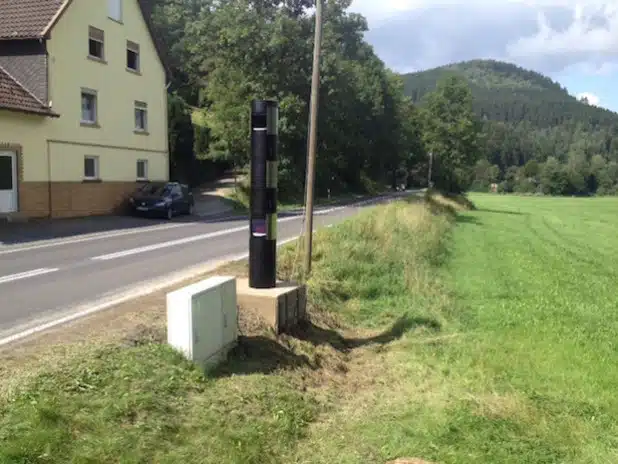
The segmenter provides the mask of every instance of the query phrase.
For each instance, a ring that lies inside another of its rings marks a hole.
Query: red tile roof
[[[44,115],[53,116],[54,113],[10,75],[7,71],[0,67],[0,109],[4,109],[13,110]]]
[[[0,40],[15,39],[27,39],[42,38],[49,25],[53,26],[61,11],[62,6],[73,0],[0,0]],[[169,77],[170,70],[168,66],[168,59],[161,40],[155,35],[151,18],[154,0],[137,0],[139,6],[145,20],[159,57],[163,63],[167,77]]]
[[[37,38],[42,37],[45,30],[60,9],[65,0],[0,0],[0,39],[16,39]]]
[[[11,40],[44,38],[49,28],[54,25],[62,11],[63,6],[69,4],[72,0],[0,0],[0,40]],[[17,110],[54,116],[56,115],[39,100],[5,69],[0,66],[0,108]],[[150,15],[153,5],[152,0],[137,0],[160,58],[163,63],[167,78],[170,74],[165,54],[161,43],[154,33]]]

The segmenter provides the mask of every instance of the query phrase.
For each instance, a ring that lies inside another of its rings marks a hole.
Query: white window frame
[[[122,23],[123,13],[123,7],[122,0],[108,0],[108,17],[112,20],[117,22]]]
[[[134,128],[135,132],[142,133],[148,133],[148,107],[147,103],[140,101],[134,101]],[[144,127],[137,127],[137,111],[144,111]]]
[[[148,180],[148,160],[144,159],[138,159],[136,163],[136,179],[139,181],[143,181]],[[143,163],[143,167],[144,175],[142,176],[139,175],[139,167],[140,163]]]
[[[93,26],[89,26],[88,41],[88,57],[95,60],[100,61],[105,61],[105,35],[104,31]],[[101,44],[101,49],[102,55],[103,56],[99,57],[90,53],[90,41],[94,41]],[[101,35],[101,38],[96,36]]]
[[[137,73],[141,73],[141,62],[140,47],[138,43],[127,40],[126,47],[126,69],[131,72]],[[128,52],[130,51],[136,54],[136,62],[137,68],[130,68],[128,61]]]
[[[84,180],[100,180],[99,156],[89,155],[85,155],[84,158],[83,172],[83,176]],[[94,161],[94,176],[88,176],[86,173],[86,167],[85,162],[90,159]]]
[[[99,111],[98,104],[98,92],[92,89],[82,88],[80,95],[80,119],[82,124],[94,126],[98,124],[98,115]],[[84,117],[83,99],[84,95],[88,95],[94,97],[94,110],[93,108],[94,116],[94,120],[85,120]]]

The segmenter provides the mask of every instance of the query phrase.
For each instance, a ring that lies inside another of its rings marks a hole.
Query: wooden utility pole
[[[304,234],[304,248],[305,255],[304,260],[305,278],[307,278],[311,272],[312,250],[313,216],[316,151],[317,139],[317,126],[319,99],[320,61],[321,55],[322,23],[322,0],[316,0],[314,48],[313,54],[312,77],[310,108],[310,118],[309,125],[306,179],[305,223]]]
[[[433,154],[431,151],[429,154],[429,161],[428,180],[428,188],[431,188],[432,186],[432,172],[433,158]]]

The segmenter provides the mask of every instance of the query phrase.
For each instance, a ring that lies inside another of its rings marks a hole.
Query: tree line
[[[313,0],[156,0],[152,16],[153,22],[168,51],[172,77],[169,102],[171,163],[175,176],[182,176],[195,185],[222,167],[243,167],[248,165],[250,156],[249,111],[251,100],[257,98],[278,100],[280,108],[279,152],[279,192],[282,197],[299,197],[304,189],[314,27]],[[368,27],[365,17],[348,11],[352,0],[325,0],[323,33],[316,175],[316,194],[370,191],[389,185],[427,185],[428,151],[438,153],[433,171],[435,186],[459,191],[469,186],[477,154],[476,137],[479,127],[473,118],[471,93],[463,81],[447,81],[427,98],[427,105],[417,106],[405,95],[402,78],[387,68],[363,37]],[[459,122],[456,127],[446,124],[447,120]]]
[[[472,92],[474,113],[480,119],[482,128],[479,140],[480,159],[476,165],[472,189],[486,192],[494,182],[502,192],[535,193],[558,195],[618,194],[618,114],[578,101],[559,85],[544,76],[507,63],[485,60],[475,60],[425,72],[404,76],[406,93],[416,102],[421,102],[425,95],[435,89],[435,82],[451,71],[466,79]]]
[[[505,63],[479,60],[447,67],[452,72],[432,71],[401,77],[387,68],[363,37],[368,27],[364,17],[348,11],[351,0],[325,0],[319,108],[316,194],[370,191],[389,185],[427,186],[430,158],[433,162],[431,179],[436,187],[455,193],[469,189],[487,191],[497,183],[501,192],[540,193],[557,195],[618,194],[618,115],[577,101],[548,77]],[[168,51],[172,77],[169,102],[171,164],[176,175],[195,185],[229,167],[247,167],[250,158],[249,109],[252,98],[276,99],[280,106],[279,164],[279,190],[282,197],[300,197],[304,188],[314,26],[313,0],[155,0],[152,20]]]
[[[249,112],[251,99],[275,99],[280,104],[279,148],[279,190],[282,196],[299,196],[304,188],[314,26],[311,0],[158,0],[153,11],[153,22],[168,47],[173,77],[170,100],[170,133],[173,161],[179,173],[200,174],[191,158],[193,154],[200,164],[211,168],[216,165],[242,167],[248,165],[250,153]],[[420,154],[418,128],[414,123],[416,109],[404,95],[401,78],[388,70],[363,37],[368,25],[362,16],[347,11],[351,0],[328,0],[325,5],[323,34],[316,176],[316,193],[369,190],[384,183],[395,183],[397,172],[410,170]]]

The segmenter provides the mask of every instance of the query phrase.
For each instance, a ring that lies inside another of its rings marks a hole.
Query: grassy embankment
[[[314,206],[329,206],[341,204],[346,204],[381,195],[393,191],[387,186],[372,182],[367,181],[365,186],[364,193],[354,193],[336,194],[329,197],[316,197],[314,201]],[[248,175],[244,174],[239,180],[236,186],[230,189],[226,194],[228,201],[233,202],[235,211],[242,213],[249,211],[250,191],[250,187],[248,183]],[[287,195],[282,198],[279,198],[277,208],[279,212],[286,212],[303,209],[305,200],[304,196],[291,196]]]
[[[311,291],[312,325],[296,336],[273,337],[247,316],[241,320],[244,339],[232,361],[207,378],[154,338],[127,344],[112,343],[94,347],[83,357],[73,357],[25,382],[17,391],[4,389],[0,405],[0,462],[20,462],[379,463],[404,455],[444,463],[601,463],[618,461],[618,401],[614,392],[618,374],[614,366],[618,320],[615,310],[618,204],[614,199],[579,200],[475,195],[473,199],[480,209],[455,216],[442,203],[420,204],[399,203],[365,212],[358,219],[319,233]],[[292,246],[281,258],[281,274],[293,272],[295,252]]]

